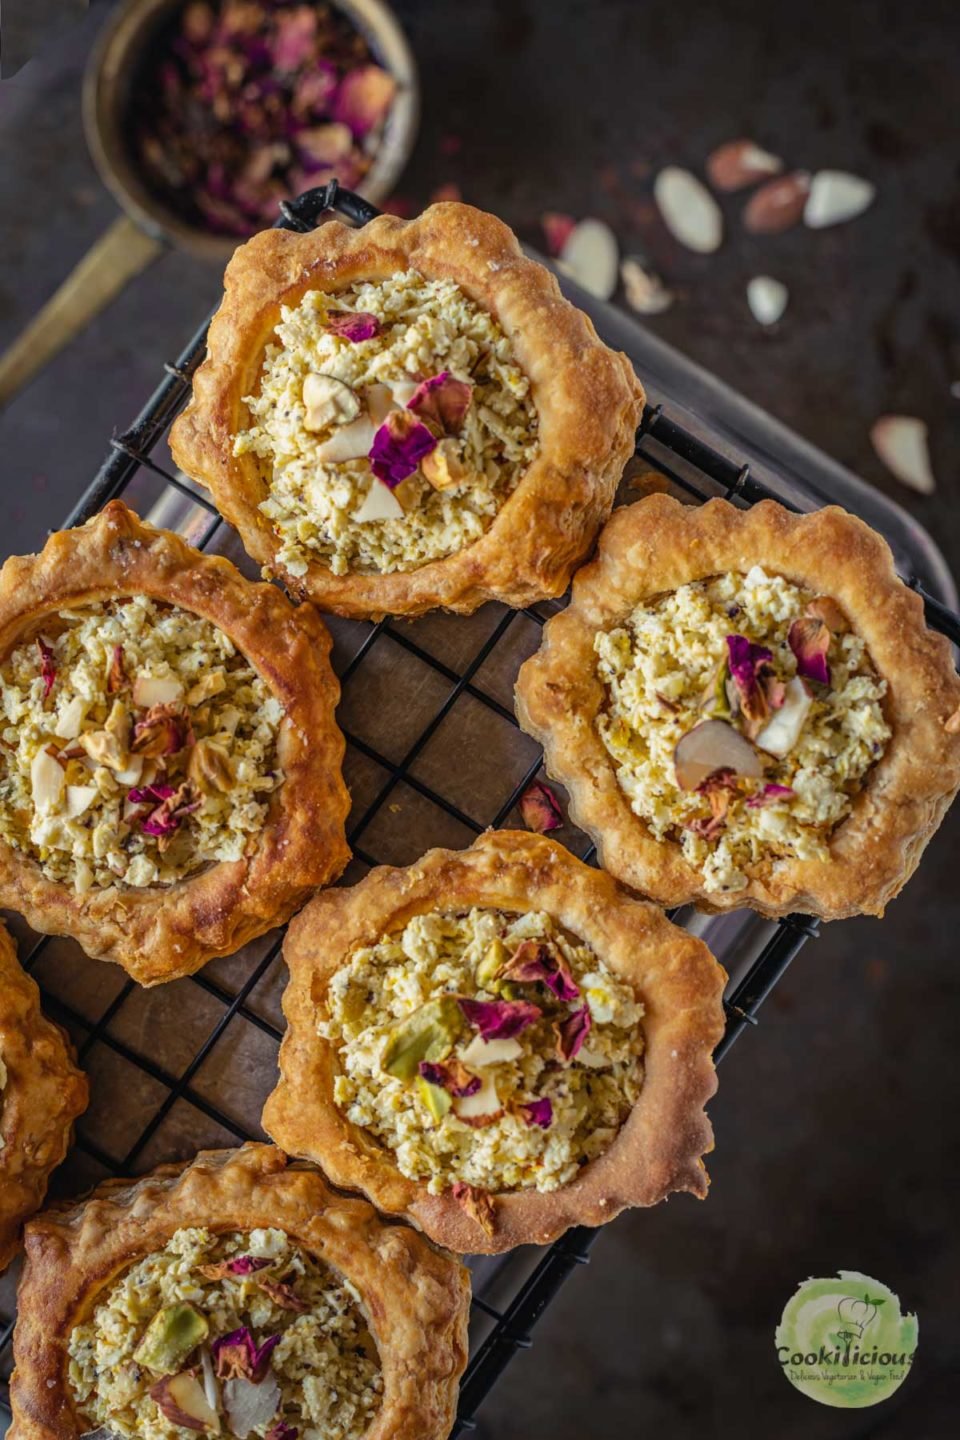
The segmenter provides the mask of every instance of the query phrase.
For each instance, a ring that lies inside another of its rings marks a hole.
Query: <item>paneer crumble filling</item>
[[[355,1286],[302,1249],[281,1229],[260,1229],[218,1236],[203,1228],[179,1229],[164,1248],[135,1263],[96,1304],[90,1316],[72,1330],[68,1343],[68,1382],[84,1427],[123,1440],[179,1440],[196,1433],[268,1440],[362,1440],[381,1407],[383,1386],[379,1357]]]
[[[403,929],[354,954],[332,978],[318,1032],[335,1046],[340,1062],[333,1098],[342,1113],[392,1152],[400,1171],[410,1179],[426,1182],[431,1193],[477,1191],[489,1194],[522,1189],[554,1190],[574,1179],[580,1168],[609,1148],[640,1093],[643,1079],[643,1008],[630,987],[611,973],[589,947],[541,911],[521,915],[477,907],[466,913],[430,913],[413,916]]]
[[[36,861],[47,878],[72,886],[77,893],[121,884],[140,888],[177,881],[208,863],[240,859],[258,841],[272,793],[281,782],[276,745],[283,707],[227,635],[201,616],[139,596],[51,615],[32,641],[20,643],[0,667],[0,837]]]
[[[275,342],[267,347],[258,392],[245,398],[252,424],[234,438],[235,455],[254,454],[269,493],[260,506],[280,542],[278,560],[291,575],[304,575],[310,561],[325,564],[334,574],[409,571],[464,549],[484,535],[538,450],[538,423],[528,379],[515,360],[512,345],[493,316],[478,306],[451,280],[428,280],[412,269],[377,282],[362,282],[335,294],[309,289],[296,307],[282,307]]]
[[[747,886],[752,869],[793,860],[828,860],[830,836],[843,821],[892,735],[881,704],[888,685],[877,673],[865,645],[832,597],[818,596],[756,566],[746,574],[728,573],[690,584],[638,606],[624,625],[595,635],[598,670],[608,701],[597,720],[598,732],[615,763],[618,783],[655,838],[678,841],[687,860],[702,873],[707,892],[736,891]]]

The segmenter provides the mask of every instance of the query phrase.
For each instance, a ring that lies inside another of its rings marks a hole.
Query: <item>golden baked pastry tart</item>
[[[276,587],[249,582],[224,558],[202,555],[175,535],[146,526],[118,500],[83,527],[52,535],[41,554],[7,560],[0,578],[0,903],[20,912],[36,930],[74,936],[91,957],[114,960],[145,986],[187,974],[285,920],[313,889],[337,876],[348,859],[343,827],[349,803],[339,770],[344,746],[333,717],[339,689],[329,664],[329,635],[311,606],[294,607]]]
[[[836,507],[796,516],[770,500],[743,511],[718,498],[696,509],[659,494],[616,512],[601,537],[596,559],[577,574],[570,606],[546,625],[541,648],[521,669],[516,689],[519,722],[544,745],[548,772],[569,789],[571,815],[596,841],[601,862],[615,877],[667,906],[692,902],[708,912],[747,906],[774,918],[795,911],[832,919],[860,913],[879,915],[910,876],[960,784],[960,685],[948,641],[925,628],[922,601],[897,578],[889,548],[867,525]]]
[[[703,1106],[716,1089],[712,1051],[723,1031],[723,972],[703,943],[550,840],[522,832],[488,832],[464,852],[433,850],[409,869],[374,869],[358,886],[318,896],[293,923],[284,949],[291,976],[283,1001],[289,1026],[280,1051],[281,1081],[265,1106],[263,1126],[287,1150],[319,1163],[335,1184],[362,1190],[382,1212],[405,1215],[433,1239],[459,1252],[495,1253],[523,1243],[549,1243],[573,1224],[600,1225],[630,1205],[651,1205],[677,1189],[705,1195],[708,1182],[701,1158],[713,1141]]]
[[[73,1209],[52,1212],[32,1222],[25,1233],[26,1266],[20,1288],[11,1395],[13,1440],[73,1440],[92,1433],[102,1440],[181,1440],[186,1434],[277,1440],[446,1440],[453,1422],[459,1377],[465,1365],[469,1285],[466,1269],[405,1226],[384,1225],[365,1201],[336,1196],[315,1169],[292,1164],[272,1146],[250,1145],[239,1150],[201,1153],[188,1166],[165,1166],[135,1183],[109,1181]]]
[[[63,1032],[42,1015],[37,984],[19,966],[13,941],[0,923],[0,1273],[7,1267],[19,1248],[21,1223],[40,1209],[51,1173],[64,1158],[71,1140],[74,1121],[86,1108],[88,1096],[87,1078],[74,1066],[71,1048]]]
[[[516,607],[562,593],[609,512],[642,409],[643,392],[626,358],[602,345],[589,318],[563,299],[553,275],[523,254],[511,231],[494,217],[460,203],[437,203],[409,222],[385,215],[355,231],[333,220],[310,234],[265,230],[237,250],[226,271],[224,300],[209,330],[207,358],[195,376],[192,402],[173,428],[170,445],[179,466],[209,490],[253,557],[321,608],[357,618],[419,613],[438,606],[469,613],[491,597]]]

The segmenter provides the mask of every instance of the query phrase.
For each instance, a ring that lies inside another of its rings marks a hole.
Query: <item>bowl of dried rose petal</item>
[[[129,215],[148,232],[203,253],[222,254],[278,217],[280,202],[334,178],[376,202],[389,194],[413,147],[420,109],[416,66],[400,25],[382,0],[129,0],[112,15],[93,55],[85,86],[84,113],[89,144],[101,176]]]

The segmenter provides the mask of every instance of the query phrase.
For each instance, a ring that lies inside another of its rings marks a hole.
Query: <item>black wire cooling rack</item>
[[[357,793],[347,835],[356,861],[347,876],[398,856],[378,854],[377,823],[405,795],[438,818],[429,843],[451,843],[450,827],[464,844],[487,828],[507,822],[542,763],[539,753],[509,775],[507,789],[482,817],[443,793],[420,763],[459,702],[470,703],[509,727],[519,746],[514,712],[486,678],[489,666],[521,624],[531,628],[526,653],[536,648],[539,629],[556,606],[548,604],[517,612],[491,605],[494,621],[466,660],[460,644],[441,654],[411,626],[397,623],[334,622],[350,636],[337,667],[343,687],[388,643],[426,668],[439,700],[393,758],[369,738],[342,725],[350,749],[370,763],[377,779]],[[138,987],[125,980],[96,1016],[39,974],[46,1011],[70,1030],[82,1065],[100,1047],[150,1082],[149,1116],[117,1150],[81,1123],[75,1144],[94,1175],[128,1175],[153,1165],[173,1114],[185,1104],[229,1143],[262,1138],[200,1084],[201,1073],[239,1021],[253,1027],[267,1044],[278,1046],[282,1028],[254,1001],[259,988],[277,966],[283,935],[270,936],[237,984],[203,971],[187,980],[214,1008],[215,1020],[187,1062],[175,1068],[117,1030],[115,1022]],[[532,1329],[572,1270],[586,1262],[597,1232],[578,1227],[546,1250],[528,1249],[475,1268],[470,1360],[462,1382],[455,1436],[474,1429],[480,1403],[516,1352],[530,1346]],[[163,497],[182,497],[180,518],[192,543],[203,549],[229,541],[231,533],[206,495],[174,471],[161,451],[166,432],[189,395],[192,376],[205,351],[206,322],[172,365],[133,425],[113,438],[107,460],[64,524],[80,524],[121,494],[142,511]],[[636,456],[695,502],[721,494],[744,507],[766,497],[788,504],[737,464],[679,425],[659,406],[646,409],[637,437]],[[744,1029],[757,1024],[757,1012],[804,943],[817,935],[817,923],[799,915],[761,925],[760,940],[738,967],[721,953],[734,975],[724,1002],[727,1024],[714,1058],[722,1060]],[[307,232],[332,209],[354,224],[364,224],[379,212],[334,181],[284,206],[280,226]],[[960,644],[960,618],[907,576],[924,600],[929,623]],[[8,1376],[14,1319],[11,1304],[0,1303],[0,1375]],[[23,950],[24,967],[36,973],[55,938],[33,936]],[[561,835],[587,861],[595,857],[586,837],[569,826]],[[5,1388],[0,1381],[0,1407],[5,1407]]]

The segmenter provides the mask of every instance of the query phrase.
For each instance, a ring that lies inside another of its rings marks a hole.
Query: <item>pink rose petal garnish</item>
[[[360,342],[374,338],[380,333],[381,327],[379,319],[373,314],[366,312],[329,313],[324,326],[330,333],[354,343]]]
[[[390,412],[375,434],[369,457],[373,473],[391,490],[415,473],[421,460],[436,448],[437,440],[428,428],[409,410],[397,410]]]
[[[274,1426],[267,1433],[264,1440],[297,1440],[299,1432],[296,1428],[288,1424],[282,1420],[278,1420]]]
[[[259,1383],[265,1376],[269,1367],[269,1357],[281,1338],[279,1334],[266,1337],[258,1348],[250,1328],[245,1326],[212,1342],[211,1349],[218,1379],[243,1378]]]
[[[796,659],[798,673],[803,677],[824,685],[829,684],[830,676],[827,655],[831,638],[829,629],[821,619],[814,617],[802,617],[792,622],[788,635],[788,643]]]
[[[542,834],[561,827],[564,822],[561,810],[554,794],[546,785],[535,780],[522,794],[518,803],[522,819],[527,828],[536,833]]]
[[[545,212],[541,217],[541,226],[544,234],[547,250],[550,255],[555,257],[559,256],[576,225],[576,220],[570,215],[558,212]]]
[[[769,783],[764,786],[762,790],[749,798],[746,802],[747,808],[759,808],[794,796],[795,792],[791,787],[779,784]]]
[[[273,1260],[266,1258],[261,1258],[245,1255],[214,1263],[198,1266],[198,1270],[207,1278],[212,1280],[221,1279],[228,1275],[245,1276],[256,1272],[271,1265]],[[130,791],[128,797],[133,798],[134,791]],[[171,787],[167,786],[163,788],[171,791]]]
[[[446,370],[418,384],[406,407],[425,421],[432,422],[441,428],[446,435],[459,433],[471,402],[473,387],[470,383],[457,379]]]
[[[540,1019],[542,1013],[539,1007],[527,1001],[479,1001],[459,997],[459,1005],[468,1022],[478,1030],[482,1039],[487,1040],[512,1038]]]
[[[335,119],[347,125],[358,139],[364,137],[384,119],[394,98],[397,87],[394,78],[379,66],[365,65],[347,74],[342,81],[333,103],[332,112]]]
[[[558,1049],[561,1058],[568,1063],[576,1057],[583,1045],[592,1027],[592,1019],[589,1009],[585,1005],[572,1013],[557,1025]]]
[[[57,674],[53,650],[39,635],[36,641],[40,656],[40,671],[44,686],[44,700],[48,697],[55,682]]]
[[[772,654],[769,649],[755,644],[743,635],[733,634],[726,636],[730,673],[738,694],[741,710],[748,720],[757,721],[764,719],[767,712],[766,696],[760,683],[762,669],[772,662]]]
[[[553,1117],[553,1110],[552,1103],[548,1096],[532,1102],[524,1103],[519,1106],[525,1121],[529,1126],[545,1129],[551,1125]]]
[[[500,971],[501,978],[521,984],[542,983],[561,1001],[570,1002],[580,998],[580,991],[563,958],[547,946],[534,940],[527,940],[522,942]]]

